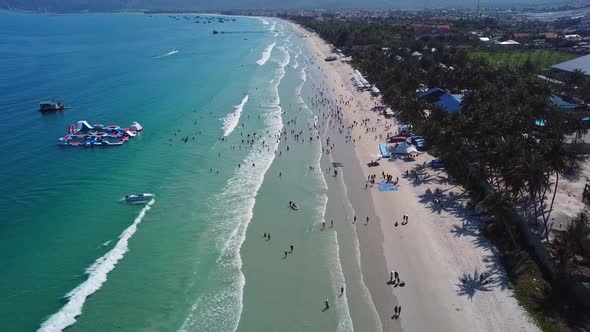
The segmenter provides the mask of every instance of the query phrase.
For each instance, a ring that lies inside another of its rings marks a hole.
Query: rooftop
[[[419,94],[420,97],[423,98],[429,102],[434,104],[446,111],[450,113],[456,112],[461,110],[461,106],[463,95],[459,94],[452,94],[445,90],[438,88],[431,88],[426,91]]]
[[[552,66],[552,68],[568,72],[572,72],[578,69],[585,73],[586,75],[590,75],[590,55],[587,55],[580,57],[564,62]]]

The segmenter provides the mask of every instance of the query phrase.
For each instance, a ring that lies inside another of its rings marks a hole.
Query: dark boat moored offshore
[[[50,112],[59,111],[67,108],[65,106],[62,101],[41,101],[39,107],[39,111],[44,112]]]

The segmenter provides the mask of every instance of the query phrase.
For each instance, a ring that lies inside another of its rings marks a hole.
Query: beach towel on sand
[[[391,183],[384,182],[380,182],[382,183],[379,183],[378,187],[380,191],[398,191],[398,187]]]

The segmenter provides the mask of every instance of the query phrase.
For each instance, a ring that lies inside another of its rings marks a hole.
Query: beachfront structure
[[[505,46],[518,46],[522,44],[514,40],[506,40],[504,41],[499,42],[495,43],[498,45]]]
[[[419,97],[422,98],[428,102],[435,105],[439,107],[447,112],[452,113],[457,112],[461,110],[461,106],[463,95],[461,94],[452,94],[445,90],[438,88],[431,88],[423,92],[419,93]]]
[[[414,145],[410,142],[409,141],[405,141],[397,146],[395,149],[395,154],[400,155],[417,155],[418,151]]]
[[[571,99],[561,95],[553,94],[550,97],[550,101],[557,107],[563,110],[570,111],[575,110],[582,107],[581,105],[574,103]]]
[[[415,36],[416,40],[427,38],[445,37],[449,37],[451,34],[451,29],[449,25],[442,25],[438,26],[421,26],[416,28],[415,32]]]
[[[364,90],[371,89],[371,86],[369,82],[363,76],[357,69],[353,73],[353,77],[350,79],[353,81],[353,85],[359,90]]]
[[[567,61],[552,66],[552,68],[559,71],[572,72],[576,70],[580,70],[587,75],[590,75],[590,55],[587,55],[580,57]]]
[[[373,86],[371,89],[371,95],[375,97],[379,96],[380,95],[380,91],[377,87]]]

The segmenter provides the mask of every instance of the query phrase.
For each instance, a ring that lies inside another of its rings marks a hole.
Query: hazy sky
[[[183,8],[197,8],[208,9],[217,8],[224,9],[235,8],[239,9],[248,8],[369,8],[430,8],[453,7],[475,7],[478,0],[0,0],[0,6],[28,9],[35,9],[42,8],[63,10],[68,9],[121,9],[126,8],[130,9],[143,8],[151,9],[156,8],[166,9]],[[482,7],[490,7],[555,3],[555,4],[572,2],[572,0],[480,0]]]

